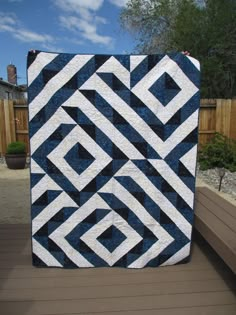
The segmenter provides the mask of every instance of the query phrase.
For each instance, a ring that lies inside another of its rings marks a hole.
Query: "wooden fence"
[[[201,102],[199,122],[199,141],[200,145],[207,143],[213,136],[215,132],[221,133],[232,139],[236,139],[236,99],[230,100],[232,99],[202,99]]]
[[[208,142],[213,136],[215,132],[220,132],[231,138],[236,139],[236,99],[233,100],[229,99],[202,99],[201,102],[199,124],[199,141],[200,145]],[[13,141],[24,141],[27,145],[28,154],[29,152],[28,123],[28,109],[26,100],[0,100],[0,155],[4,155],[6,152],[6,148],[7,144]]]
[[[0,155],[4,155],[6,152],[6,148],[9,143],[15,141],[22,141],[26,143],[27,147],[27,153],[29,153],[29,149],[28,126],[28,111],[27,100],[21,99],[19,100],[0,100]]]

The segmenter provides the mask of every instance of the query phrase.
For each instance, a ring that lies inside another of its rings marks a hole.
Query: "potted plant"
[[[24,169],[26,164],[26,147],[25,143],[20,141],[10,143],[7,147],[7,152],[5,156],[6,163],[9,169]]]

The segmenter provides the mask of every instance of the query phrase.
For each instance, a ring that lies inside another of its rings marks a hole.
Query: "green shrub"
[[[212,140],[208,143],[202,146],[201,150],[199,152],[198,159],[200,166],[200,170],[205,170],[215,168],[222,168],[227,169],[232,172],[236,172],[236,141],[225,136],[219,133],[216,133]]]
[[[7,150],[7,154],[22,154],[26,152],[26,147],[25,143],[20,141],[15,141],[17,142],[13,142],[8,145]]]

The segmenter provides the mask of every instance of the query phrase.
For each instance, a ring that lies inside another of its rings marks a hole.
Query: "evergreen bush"
[[[10,143],[7,147],[7,154],[24,154],[26,151],[26,147],[25,143],[20,141],[18,141]]]
[[[203,146],[199,152],[198,159],[200,166],[200,170],[205,170],[215,168],[223,168],[228,170],[232,172],[236,172],[236,141],[227,137],[224,135],[219,133],[215,133],[215,134],[211,141]]]

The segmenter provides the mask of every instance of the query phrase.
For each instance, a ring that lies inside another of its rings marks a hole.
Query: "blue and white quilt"
[[[63,267],[67,268],[113,266],[132,268],[141,268],[149,266],[170,265],[185,261],[189,259],[194,212],[195,174],[197,150],[199,103],[199,64],[197,60],[179,53],[167,55],[91,55],[41,52],[32,50],[28,55],[28,86],[31,158],[32,247],[33,253],[33,265],[38,266]]]

